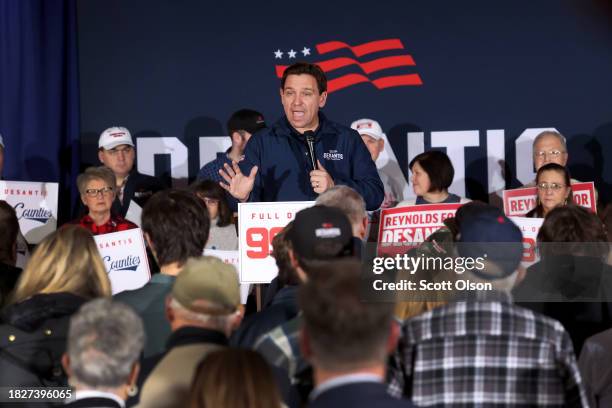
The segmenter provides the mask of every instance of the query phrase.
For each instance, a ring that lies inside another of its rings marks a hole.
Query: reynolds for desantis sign
[[[525,215],[537,206],[537,186],[506,190],[503,191],[504,213],[510,217],[520,217]],[[596,197],[595,190],[593,182],[579,182],[571,184],[572,192],[572,197],[574,204],[584,207],[595,213],[597,212]]]
[[[8,203],[15,209],[19,223],[20,229],[29,244],[37,244],[44,238],[57,229],[58,183],[32,182],[10,181],[0,181],[0,200],[4,200]]]
[[[138,289],[147,283],[151,278],[142,232],[139,228],[124,231],[94,236],[95,241],[111,282],[113,295],[126,290]]]

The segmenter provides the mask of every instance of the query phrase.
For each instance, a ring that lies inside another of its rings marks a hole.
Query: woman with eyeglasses
[[[567,168],[556,163],[549,163],[540,167],[536,176],[536,184],[537,192],[536,207],[526,214],[527,217],[536,218],[544,218],[552,209],[572,203],[571,177]]]
[[[94,235],[103,234],[122,231],[137,228],[135,224],[118,215],[111,213],[112,204],[115,198],[116,181],[114,173],[108,168],[104,166],[98,167],[91,167],[77,177],[77,184],[83,204],[88,208],[88,213],[80,219],[73,222],[73,224],[78,224],[90,231]]]
[[[205,249],[228,250],[238,250],[238,240],[235,227],[232,221],[233,215],[226,197],[224,190],[215,182],[211,180],[198,180],[191,187],[192,191],[205,203],[210,219],[210,226],[209,237]]]

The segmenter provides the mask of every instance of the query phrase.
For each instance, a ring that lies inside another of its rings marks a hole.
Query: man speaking
[[[384,188],[370,154],[358,133],[350,128],[328,120],[319,110],[325,105],[327,98],[327,81],[324,73],[318,66],[307,63],[297,63],[290,66],[284,71],[281,81],[280,95],[285,115],[271,127],[255,133],[246,146],[244,160],[238,164],[234,161],[231,166],[226,164],[220,173],[226,182],[220,185],[239,201],[313,201],[319,195],[335,185],[346,185],[356,190],[364,199],[368,210],[377,210],[384,199]]]

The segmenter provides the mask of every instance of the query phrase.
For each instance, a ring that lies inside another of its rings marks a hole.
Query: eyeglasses
[[[219,203],[219,199],[210,198],[206,197],[203,198],[203,199],[206,204],[217,204]]]
[[[539,183],[537,186],[538,189],[543,190],[549,190],[558,191],[561,189],[566,187],[566,185],[562,184],[554,183],[550,183],[542,182],[544,183]]]
[[[556,158],[567,152],[563,151],[555,149],[556,150],[551,150],[547,152],[545,151],[538,151],[534,152],[534,156],[537,158],[546,158],[546,156],[548,156],[552,158]]]
[[[106,187],[98,189],[87,189],[85,190],[85,194],[90,197],[96,197],[99,195],[97,194],[108,195],[110,194],[115,190],[111,187]]]
[[[115,148],[107,150],[107,151],[111,156],[115,156],[119,154],[120,153],[126,154],[130,153],[133,149],[133,147],[131,146],[127,146],[123,148]]]

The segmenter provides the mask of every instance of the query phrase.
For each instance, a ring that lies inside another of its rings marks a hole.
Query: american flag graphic
[[[419,86],[423,84],[419,74],[411,72],[410,68],[416,65],[413,57],[405,52],[405,48],[400,39],[383,39],[352,46],[346,43],[338,41],[331,41],[315,45],[316,52],[311,55],[319,60],[312,62],[320,66],[327,76],[328,80],[328,92],[331,93],[361,83],[370,83],[378,89],[402,86]],[[277,77],[281,78],[288,65],[277,65],[275,67]],[[392,51],[391,55],[371,59],[371,54],[378,53],[384,51]],[[380,71],[388,70],[393,68],[394,75],[379,74]],[[304,47],[301,52],[304,57],[311,54],[309,48]],[[289,59],[295,58],[296,51],[292,50],[287,52]],[[280,49],[274,53],[276,58],[280,59],[284,53]],[[347,50],[355,57],[338,56],[342,53],[347,54]]]

